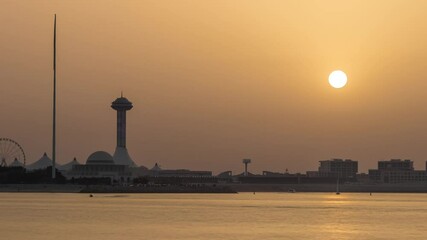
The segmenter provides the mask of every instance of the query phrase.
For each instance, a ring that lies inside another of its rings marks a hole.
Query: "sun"
[[[347,83],[347,76],[343,71],[339,70],[334,70],[329,76],[329,83],[332,87],[337,88],[343,88]]]

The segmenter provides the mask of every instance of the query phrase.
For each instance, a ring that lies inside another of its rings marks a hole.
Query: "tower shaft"
[[[136,165],[130,157],[126,147],[126,111],[131,110],[133,106],[132,103],[121,95],[121,97],[116,99],[111,106],[113,109],[117,111],[117,144],[115,152],[113,158],[116,164],[123,165],[127,165],[132,167],[136,167]]]
[[[126,111],[124,110],[117,110],[117,147],[121,147],[126,148]]]
[[[251,163],[251,159],[243,159],[243,161],[242,161],[245,166],[244,176],[248,176],[248,164]]]

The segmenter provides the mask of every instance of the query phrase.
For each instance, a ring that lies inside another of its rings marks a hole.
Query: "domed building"
[[[115,164],[112,156],[108,153],[104,151],[99,151],[92,153],[88,158],[85,165],[113,165]]]
[[[86,164],[81,165],[77,164],[73,165],[71,171],[67,175],[68,177],[79,178],[109,178],[113,181],[122,182],[130,182],[131,178],[131,172],[128,165],[121,165],[115,164],[113,157],[108,153],[104,151],[98,151],[91,154],[87,159]]]

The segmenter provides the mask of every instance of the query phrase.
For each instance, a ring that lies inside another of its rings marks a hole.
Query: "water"
[[[12,239],[17,240],[30,239],[35,240],[66,239],[89,240],[130,239],[293,239],[388,239],[426,239],[427,231],[427,195],[423,194],[363,194],[344,193],[338,196],[331,193],[275,193],[203,194],[97,194],[91,199],[88,194],[31,193],[0,193],[0,239]]]

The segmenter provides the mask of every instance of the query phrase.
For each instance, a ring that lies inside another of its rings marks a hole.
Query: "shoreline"
[[[220,193],[229,194],[238,192],[227,186],[210,186],[206,185],[204,186],[143,186],[139,187],[135,186],[122,186],[100,185],[92,185],[88,186],[82,185],[60,184],[0,184],[0,192],[5,192],[16,193],[20,192],[25,193]]]
[[[44,193],[224,193],[255,192],[287,192],[291,191],[307,193],[314,192],[336,192],[336,184],[224,184],[196,186],[124,186],[94,185],[86,186],[82,185],[60,184],[0,184],[0,192],[5,192]],[[342,184],[339,188],[340,192],[357,193],[427,193],[427,183],[421,184]]]
[[[79,193],[82,189],[84,186],[79,185],[57,184],[0,184],[0,192],[12,192],[17,193],[15,192],[30,193]]]
[[[237,192],[287,192],[291,191],[300,192],[336,192],[336,184],[227,184]],[[353,184],[341,184],[339,187],[339,191],[343,193],[345,192],[354,193],[423,193],[427,193],[427,183],[417,184],[366,184],[355,183]]]
[[[132,186],[134,187],[126,186],[88,186],[83,188],[79,193],[225,193],[223,194],[237,193],[236,191],[228,186],[212,186],[206,185],[204,186]]]

